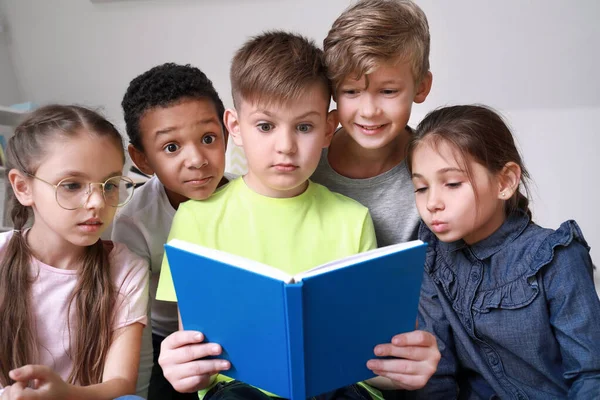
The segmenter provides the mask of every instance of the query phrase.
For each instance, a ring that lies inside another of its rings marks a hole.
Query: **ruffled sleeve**
[[[570,384],[569,398],[598,398],[600,385],[600,312],[600,301],[594,287],[593,276],[593,266],[588,246],[578,225],[573,221],[567,221],[555,232],[547,237],[534,257],[536,263],[532,269],[532,274],[539,271],[547,302],[554,334],[560,346],[563,368],[563,378]]]
[[[556,231],[545,229],[537,232],[535,244],[523,251],[525,259],[517,260],[511,260],[511,268],[518,268],[523,271],[522,275],[511,281],[498,286],[490,290],[485,290],[478,292],[473,302],[473,309],[482,313],[488,312],[493,309],[515,309],[527,306],[534,300],[540,291],[537,275],[546,266],[552,262],[556,247],[567,247],[574,242],[581,244],[584,248],[589,249],[579,227],[575,221],[566,221]]]

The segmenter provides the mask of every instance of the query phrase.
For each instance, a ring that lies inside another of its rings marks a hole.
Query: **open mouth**
[[[355,124],[357,125],[363,129],[368,130],[376,130],[381,128],[386,125],[367,125]]]
[[[388,124],[370,125],[355,124],[363,133],[364,134],[368,135],[372,135],[380,133],[387,125]]]

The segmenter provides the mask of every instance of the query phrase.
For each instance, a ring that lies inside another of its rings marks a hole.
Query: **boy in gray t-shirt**
[[[414,2],[405,0],[365,0],[352,5],[337,18],[324,41],[325,58],[332,83],[341,127],[334,136],[329,149],[322,152],[320,163],[312,176],[312,180],[360,202],[368,207],[372,216],[379,246],[416,239],[416,231],[420,221],[414,201],[414,189],[405,164],[405,150],[412,132],[407,126],[413,103],[422,103],[429,93],[433,77],[429,69],[429,47],[430,39],[427,19],[423,12]],[[370,360],[367,366],[380,372],[380,377],[391,377],[386,389],[414,389],[423,386],[427,379],[416,379],[400,372],[427,365],[433,371],[437,366],[436,357],[439,353],[434,336],[420,330],[393,337],[390,343],[380,347],[381,356],[391,355],[401,358]],[[384,389],[384,382],[379,382],[378,387]],[[415,357],[416,353],[429,356]]]
[[[360,179],[347,177],[333,169],[328,160],[328,150],[324,149],[317,169],[311,178],[315,182],[319,183],[327,187],[332,191],[337,192],[353,199],[368,207],[374,223],[378,246],[380,247],[417,239],[417,235],[420,218],[415,205],[413,184],[404,160],[387,171],[375,176]]]
[[[329,76],[332,81],[341,127],[336,133],[328,150],[324,150],[318,167],[311,179],[335,191],[357,200],[368,207],[373,218],[379,247],[415,239],[420,220],[415,206],[413,186],[404,162],[406,145],[412,133],[408,124],[413,103],[422,103],[428,96],[432,83],[432,75],[429,69],[429,56],[430,38],[427,18],[421,9],[411,1],[374,1],[366,0],[348,8],[334,23],[324,41],[324,50]]]

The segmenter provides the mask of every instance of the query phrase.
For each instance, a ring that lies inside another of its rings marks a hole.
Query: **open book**
[[[204,332],[207,341],[219,343],[223,348],[222,358],[230,360],[232,368],[224,374],[230,377],[283,397],[301,400],[370,378],[375,375],[366,367],[367,360],[375,358],[373,350],[376,345],[389,342],[394,335],[414,330],[426,247],[422,241],[416,241],[380,248],[322,265],[295,276],[290,276],[275,268],[241,257],[174,239],[165,245],[184,329]]]

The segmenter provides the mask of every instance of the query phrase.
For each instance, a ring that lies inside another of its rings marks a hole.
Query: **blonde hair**
[[[402,61],[410,63],[415,81],[420,82],[429,70],[430,34],[426,16],[420,7],[410,0],[363,0],[348,8],[336,19],[323,43],[326,64],[328,68],[328,75],[336,89],[346,77],[353,76],[357,79],[372,72],[383,63]]]
[[[328,79],[322,51],[316,46],[314,42],[300,35],[281,31],[271,31],[252,38],[245,43],[236,53],[232,61],[230,75],[234,105],[238,108],[241,100],[268,104],[275,101],[286,103],[297,99],[304,94],[313,85],[317,84],[321,86],[325,97],[329,100],[331,96],[331,86]]]

